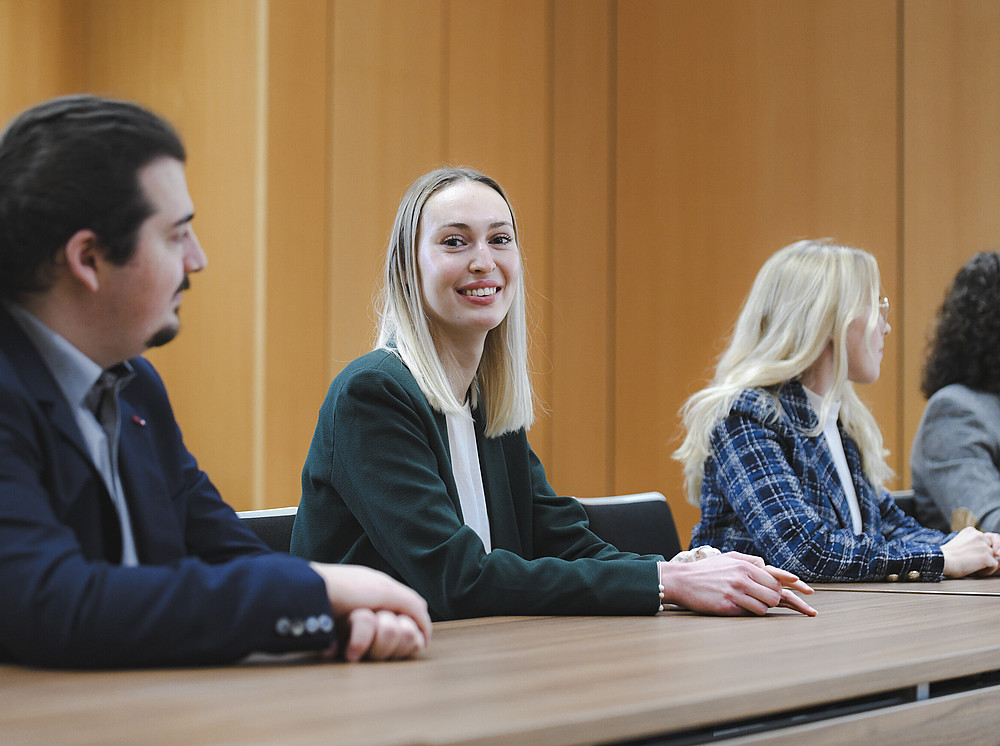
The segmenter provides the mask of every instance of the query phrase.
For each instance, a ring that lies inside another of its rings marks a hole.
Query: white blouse
[[[837,423],[841,404],[839,400],[832,405],[823,429],[823,433],[832,456],[840,482],[845,493],[851,516],[854,533],[859,536],[862,532],[862,520],[856,491],[846,457]],[[822,397],[809,389],[803,386],[810,404],[815,412],[819,413],[822,403]]]
[[[472,528],[481,539],[487,553],[491,553],[490,527],[486,504],[484,487],[479,459],[473,418],[470,410],[461,415],[447,414],[446,419],[450,454],[453,474],[459,495],[460,504],[465,524]]]

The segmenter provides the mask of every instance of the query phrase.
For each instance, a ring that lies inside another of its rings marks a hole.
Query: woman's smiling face
[[[461,181],[445,188],[428,198],[421,213],[417,243],[417,257],[422,293],[429,324],[436,340],[455,349],[481,349],[487,333],[498,326],[506,316],[520,280],[521,268],[512,215],[504,198],[487,184],[471,181]]]

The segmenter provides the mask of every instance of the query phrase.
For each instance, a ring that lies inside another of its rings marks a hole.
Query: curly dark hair
[[[924,396],[928,398],[945,386],[956,383],[981,391],[1000,393],[1000,252],[976,253],[958,273],[937,315],[936,327],[924,368],[921,387]]]

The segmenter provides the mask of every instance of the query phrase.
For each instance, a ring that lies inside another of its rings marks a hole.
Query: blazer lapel
[[[90,463],[90,456],[70,406],[44,361],[18,324],[2,306],[0,306],[0,340],[3,340],[3,349],[23,386],[35,400],[54,426],[80,453]]]
[[[158,427],[172,427],[173,423],[154,422],[149,414],[139,410],[123,395],[119,399],[120,411],[119,474],[128,506],[137,553],[141,563],[163,563],[182,557],[186,554],[182,539],[184,535],[183,526],[179,526],[170,498],[172,476],[163,473],[163,454],[157,454],[154,433]]]
[[[837,517],[842,527],[852,527],[853,524],[845,490],[841,484],[825,435],[821,434],[815,437],[807,439],[807,445],[813,448],[813,463],[819,483],[817,487],[820,494],[825,496],[828,505]],[[818,422],[817,414],[812,410],[801,384],[796,382],[785,387],[782,392],[783,405],[797,427],[804,432],[814,428]]]
[[[432,417],[440,439],[440,446],[449,466],[449,471],[445,481],[448,488],[448,495],[452,500],[453,506],[458,514],[462,517],[461,505],[455,481],[450,447],[450,443],[446,416],[435,410],[431,410]],[[436,450],[436,444],[432,444],[432,450]]]
[[[848,503],[846,494],[839,477],[826,438],[822,434],[816,438],[816,466],[821,482],[820,488],[823,494],[828,495],[828,500],[839,520],[842,528],[853,528],[853,521]]]
[[[485,416],[480,407],[475,414],[475,424],[480,465],[483,478],[493,549],[506,549],[521,556],[526,556],[521,536],[531,536],[531,523],[530,506],[527,512],[514,504],[513,495],[503,450],[503,438],[486,438],[485,433]],[[521,523],[521,531],[517,530]]]
[[[70,406],[41,356],[12,316],[0,305],[0,361],[6,359],[11,376],[21,384],[26,397],[33,400],[50,428],[45,438],[53,440],[49,456],[56,461],[51,473],[41,476],[53,479],[48,494],[53,510],[76,530],[82,550],[87,557],[115,562],[120,558],[121,547],[118,520],[106,486],[91,457]]]
[[[881,535],[881,516],[877,496],[872,486],[867,479],[854,482],[862,520],[862,532],[870,534]],[[852,475],[864,474],[861,457],[856,444],[841,428],[840,432],[848,465]]]

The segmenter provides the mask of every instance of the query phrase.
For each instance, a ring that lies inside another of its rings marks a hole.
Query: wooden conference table
[[[256,660],[232,667],[108,672],[57,672],[0,665],[0,743],[287,744],[568,744],[618,742],[660,736],[663,743],[695,743],[717,737],[736,743],[913,743],[1000,743],[1000,579],[923,584],[844,585],[818,590],[811,601],[821,614],[812,620],[781,609],[760,618],[709,618],[673,609],[649,618],[492,618],[436,624],[434,642],[420,660],[382,664],[319,664],[291,658]]]

